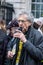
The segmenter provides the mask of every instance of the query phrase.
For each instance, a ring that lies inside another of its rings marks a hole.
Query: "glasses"
[[[18,22],[22,21],[20,22],[26,22],[28,20],[18,20]]]

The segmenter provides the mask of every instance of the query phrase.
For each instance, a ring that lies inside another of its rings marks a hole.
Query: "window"
[[[36,10],[40,10],[40,4],[35,4],[36,8]]]
[[[43,3],[43,0],[42,1]]]
[[[40,2],[42,0],[37,0],[35,1]]]
[[[31,11],[36,19],[37,18],[38,18],[43,16],[43,0],[32,0],[32,4],[31,2],[32,6],[31,7]]]
[[[35,0],[32,0],[32,2],[35,2]]]
[[[12,20],[12,10],[11,9],[7,9],[6,16],[6,22],[7,20],[6,24],[8,24],[8,22]]]

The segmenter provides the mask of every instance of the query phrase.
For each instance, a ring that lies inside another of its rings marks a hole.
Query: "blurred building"
[[[29,12],[31,11],[31,0],[6,0],[6,2],[12,3],[15,11],[15,15],[16,14],[19,12],[21,11],[19,10],[25,10]],[[14,13],[13,15],[13,19],[15,17]]]
[[[35,18],[42,17],[43,17],[43,0],[6,0],[6,2],[12,3],[14,7],[16,13],[17,13],[21,10],[25,10],[29,12],[32,12]]]
[[[43,0],[32,0],[31,6],[32,4],[31,9],[32,13],[33,13],[35,18],[42,17],[43,17]]]
[[[15,14],[14,13],[12,13],[13,15],[12,18],[14,18],[17,13],[20,12],[20,10],[25,10],[29,12],[32,12],[35,18],[43,17],[43,0],[4,0],[6,3],[10,3],[10,5],[9,6],[12,7],[12,6],[10,6],[12,4],[15,12]],[[10,13],[10,9],[9,9],[9,12],[7,16],[9,15],[10,16],[9,13]],[[1,0],[2,2],[3,0]],[[8,18],[10,18],[9,16]],[[11,8],[12,9],[12,8]],[[6,17],[6,16],[5,17]]]
[[[13,7],[13,5],[9,3],[8,3],[4,0],[0,0],[0,20],[3,19],[7,22],[5,23],[8,24],[8,22],[12,20],[13,12],[14,12]]]

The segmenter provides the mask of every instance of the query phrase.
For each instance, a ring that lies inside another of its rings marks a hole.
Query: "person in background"
[[[14,55],[14,53],[12,49],[14,44],[14,40],[13,35],[16,29],[20,28],[19,27],[17,19],[15,19],[11,21],[10,24],[7,25],[7,29],[10,31],[7,33],[11,35],[9,36],[8,34],[8,37],[10,37],[9,40],[7,47],[7,52],[5,61],[5,65],[12,65],[12,58],[9,57]]]
[[[38,29],[38,30],[43,36],[43,17],[40,17],[38,23],[39,21],[40,25]]]
[[[37,24],[37,22],[34,22],[33,25],[34,28],[38,30],[38,29],[40,26],[41,25]]]
[[[43,36],[43,23],[38,29],[38,30]]]
[[[7,41],[6,28],[6,24],[4,20],[0,20],[0,65],[4,65],[5,56],[6,52]]]
[[[43,35],[43,17],[41,17],[37,19],[34,19],[33,27],[36,29]]]
[[[38,28],[39,28],[41,24],[40,23],[39,18],[37,19],[38,18],[34,18],[34,20],[33,27],[38,30]]]
[[[13,65],[40,65],[42,60],[43,60],[43,36],[42,36],[39,31],[37,31],[36,29],[33,28],[33,20],[34,20],[34,18],[32,14],[24,11],[18,13],[17,18],[19,24],[19,27],[22,27],[22,31],[19,30],[16,30],[17,32],[13,34],[14,39],[16,37],[16,38],[19,38],[21,40],[18,42],[17,41],[15,42],[16,43],[16,48],[18,49],[18,51],[16,51],[17,54],[14,56],[15,57],[13,61]],[[11,55],[10,58],[14,57]],[[22,41],[20,42],[20,41]],[[18,46],[17,46],[18,45]],[[17,47],[18,47],[18,48]],[[16,57],[15,56],[16,56]]]
[[[15,20],[10,21],[7,26],[7,28],[6,26],[7,30],[8,42],[12,39],[13,35],[12,37],[12,28],[16,27],[17,26],[18,28],[18,23],[16,18],[13,19]]]

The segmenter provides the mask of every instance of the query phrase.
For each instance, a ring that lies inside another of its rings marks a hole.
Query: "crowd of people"
[[[0,20],[0,65],[42,65],[43,63],[43,18],[41,19],[40,17],[36,23],[34,20],[34,15],[33,17],[32,13],[29,13],[25,11],[20,11],[22,12],[19,12],[15,19],[9,22],[7,26],[4,20]]]

